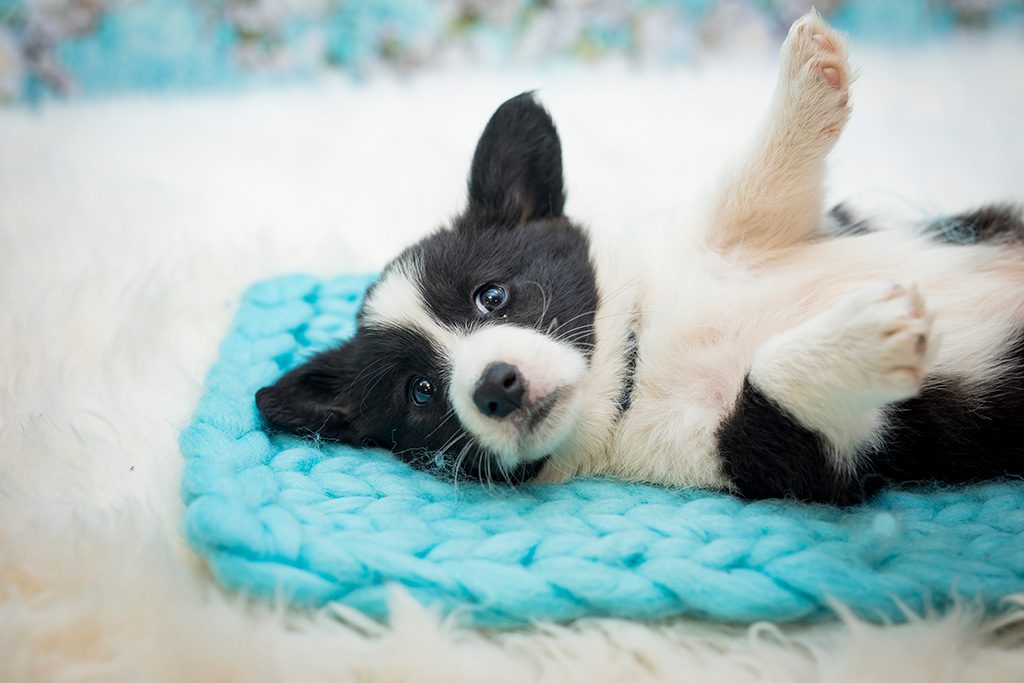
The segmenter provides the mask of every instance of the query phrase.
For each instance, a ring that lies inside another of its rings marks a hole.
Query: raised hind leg
[[[823,215],[825,160],[846,123],[850,112],[848,88],[852,79],[844,39],[812,10],[794,23],[782,48],[780,74],[766,121],[745,155],[726,177],[712,207],[709,243],[720,250],[781,248],[810,237],[820,229]]]

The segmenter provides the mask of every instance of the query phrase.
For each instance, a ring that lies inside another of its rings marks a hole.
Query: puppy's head
[[[366,293],[355,336],[339,348],[318,355],[257,393],[257,404],[268,425],[292,432],[389,449],[416,466],[445,463],[450,474],[513,482],[526,480],[540,470],[544,460],[571,436],[582,405],[582,386],[595,343],[594,319],[598,296],[586,235],[563,216],[564,195],[560,143],[550,116],[529,94],[522,94],[501,105],[484,130],[471,165],[468,209],[450,225],[407,249],[385,268],[381,279]]]

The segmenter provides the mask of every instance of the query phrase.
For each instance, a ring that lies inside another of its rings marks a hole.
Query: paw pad
[[[793,110],[802,112],[801,116],[808,119],[808,125],[819,124],[815,127],[824,134],[825,140],[834,140],[844,126],[849,113],[849,85],[853,77],[847,62],[846,48],[842,36],[836,32],[816,13],[812,11],[797,21],[793,26],[782,50],[783,62],[782,80],[784,88]]]
[[[829,52],[835,52],[835,46],[824,34],[816,33],[811,36],[812,40],[822,49]]]
[[[822,68],[821,73],[827,82],[834,87],[840,87],[841,83],[840,71],[834,67],[827,66]]]
[[[932,338],[933,317],[928,311],[923,297],[916,286],[905,287],[894,283],[880,283],[862,288],[840,305],[836,319],[845,339],[842,346],[852,353],[852,361],[859,365],[865,379],[865,386],[871,388],[879,403],[910,397],[917,392],[925,376],[936,346]]]

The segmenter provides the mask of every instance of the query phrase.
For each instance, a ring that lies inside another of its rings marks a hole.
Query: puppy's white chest
[[[641,325],[633,401],[615,433],[610,452],[615,454],[598,470],[642,480],[674,482],[705,486],[727,486],[716,454],[715,433],[739,391],[758,342],[771,326],[759,322],[758,308],[762,314],[778,302],[768,301],[748,272],[720,262],[710,253],[690,260],[689,268],[662,272],[648,279],[640,294]]]
[[[721,409],[728,406],[759,341],[774,325],[768,323],[775,318],[785,295],[741,267],[707,251],[702,251],[688,261],[683,273],[661,272],[645,291],[641,306],[643,321],[640,348],[641,369],[637,379],[664,400],[686,404],[696,401]]]

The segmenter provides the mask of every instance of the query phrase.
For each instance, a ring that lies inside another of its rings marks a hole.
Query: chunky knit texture
[[[692,490],[680,491],[595,479],[512,490],[462,483],[456,486],[403,465],[388,454],[264,433],[253,393],[310,355],[352,334],[362,293],[373,278],[358,275],[322,281],[306,275],[259,282],[244,295],[238,316],[207,379],[207,391],[180,442],[187,461],[183,483],[187,538],[227,587],[298,604],[345,603],[376,617],[386,617],[389,585],[399,584],[420,600],[477,625],[514,626],[537,620],[606,615],[649,620],[687,613],[732,622],[812,620],[828,615],[841,603],[866,619],[904,619],[906,612],[947,605],[955,597],[977,600],[993,609],[1003,595],[1024,590],[1024,482],[1005,482],[945,490],[934,488],[885,492],[867,505],[849,509],[774,501],[747,503],[727,495]]]

